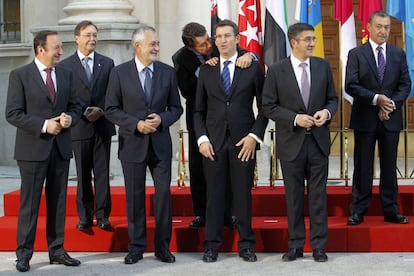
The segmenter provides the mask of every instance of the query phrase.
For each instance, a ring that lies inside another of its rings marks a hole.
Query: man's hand
[[[325,123],[328,119],[329,118],[329,114],[327,110],[321,110],[319,111],[318,111],[313,115],[315,126],[319,127],[325,124]]]
[[[305,114],[299,114],[297,117],[296,122],[297,126],[299,126],[307,129],[310,128],[315,125],[315,118],[309,115]]]
[[[207,64],[210,66],[216,66],[218,64],[219,60],[219,58],[217,57],[213,57],[211,58],[204,63]]]
[[[63,112],[62,112],[60,116],[59,117],[59,121],[62,128],[69,128],[71,126],[72,122],[72,117],[69,115]]]
[[[392,100],[386,96],[380,93],[377,99],[377,106],[379,106],[381,110],[382,110],[386,113],[390,113],[393,112],[394,108],[394,106]]]
[[[95,122],[97,120],[102,116],[104,115],[104,113],[102,109],[98,107],[92,106],[91,106],[87,108],[87,111],[85,116],[87,120],[91,122]]]
[[[56,116],[56,117],[48,119],[47,122],[46,129],[46,133],[53,135],[58,135],[61,131],[62,127],[59,121],[60,120],[60,116]]]
[[[239,141],[236,145],[237,147],[242,146],[242,147],[238,155],[238,157],[242,162],[246,162],[250,160],[250,159],[254,159],[256,146],[257,141],[252,137],[248,135],[247,135]]]
[[[246,68],[250,67],[252,63],[253,59],[252,55],[248,52],[246,53],[238,58],[237,58],[236,62],[236,66],[243,69]]]
[[[151,113],[153,114],[148,115],[146,119],[144,120],[140,120],[137,124],[137,130],[142,133],[144,134],[148,134],[152,133],[156,131],[158,126],[161,124],[161,119],[159,115],[155,113]]]
[[[378,115],[381,121],[385,121],[390,119],[389,115],[390,114],[386,112],[383,110],[381,108]]]
[[[200,144],[199,148],[199,152],[205,157],[212,161],[214,161],[214,156],[215,154],[212,146],[210,142],[204,142]]]

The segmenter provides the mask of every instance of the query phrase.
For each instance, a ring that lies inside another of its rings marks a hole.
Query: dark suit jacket
[[[80,117],[81,109],[72,79],[72,73],[62,68],[56,68],[57,93],[54,104],[50,99],[49,93],[35,63],[33,62],[29,64],[12,71],[10,74],[9,84],[6,107],[6,118],[8,122],[17,127],[15,147],[15,159],[25,161],[43,161],[48,159],[54,140],[63,159],[70,159],[72,156],[72,150],[70,128],[62,129],[61,133],[55,136],[41,132],[45,120],[59,115],[64,112],[72,116],[72,125],[76,124]]]
[[[376,94],[383,94],[392,99],[396,105],[396,109],[390,115],[390,119],[383,122],[386,129],[390,131],[399,131],[403,128],[402,111],[402,107],[411,89],[411,83],[406,60],[406,56],[403,50],[395,47],[387,43],[386,50],[386,69],[382,84],[379,79],[377,67],[373,51],[370,43],[366,43],[349,51],[346,70],[345,87],[346,91],[354,98],[352,109],[350,124],[350,128],[360,131],[371,131],[375,130],[379,121],[378,112],[379,114],[379,108],[370,104]]]
[[[88,106],[94,106],[99,107],[104,111],[105,105],[105,96],[110,72],[114,65],[113,60],[95,52],[92,78],[90,84],[88,81],[82,64],[78,56],[77,51],[74,54],[59,63],[58,67],[62,67],[72,71],[74,79],[74,83],[82,108],[82,113],[83,115]],[[81,119],[72,129],[71,134],[73,140],[79,140],[88,139],[94,136],[95,134],[104,137],[112,136],[116,134],[114,124],[108,120],[103,116],[94,122],[88,121],[85,116],[82,115]]]
[[[317,111],[327,108],[333,117],[337,109],[338,101],[331,72],[327,61],[323,59],[311,56],[310,61],[311,81],[309,106],[307,111],[303,102],[300,91],[291,62],[290,58],[286,58],[278,63],[271,65],[268,70],[263,91],[263,112],[269,118],[275,121],[276,125],[276,150],[278,158],[282,160],[291,161],[295,159],[298,154],[305,139],[305,129],[298,126],[294,127],[294,120],[297,114],[307,114],[312,115]],[[312,127],[311,132],[324,155],[328,156],[330,152],[330,135],[328,123],[320,127]]]
[[[155,155],[161,160],[166,160],[171,158],[172,154],[172,145],[169,128],[172,124],[178,120],[183,111],[177,86],[175,70],[170,66],[158,61],[154,62],[154,69],[152,82],[151,103],[147,105],[141,84],[139,80],[137,68],[134,59],[115,67],[112,71],[110,76],[106,98],[106,103],[105,112],[108,119],[119,126],[119,149],[118,153],[119,157],[122,161],[133,162],[142,162],[146,159],[150,138]],[[139,120],[144,120],[150,113],[157,113],[161,118],[161,124],[156,132],[149,135],[145,135],[137,131],[137,124]]]
[[[243,69],[236,67],[229,95],[226,95],[221,84],[220,73],[220,63],[213,67],[208,65],[202,65],[197,87],[196,102],[194,118],[194,125],[197,139],[203,135],[207,135],[215,151],[219,151],[223,145],[227,131],[231,141],[235,144],[248,134],[253,133],[259,138],[263,139],[266,126],[268,121],[261,110],[262,88],[264,79],[263,72],[259,63],[255,61],[249,68]],[[255,96],[258,108],[258,114],[256,118],[253,109],[253,101]]]

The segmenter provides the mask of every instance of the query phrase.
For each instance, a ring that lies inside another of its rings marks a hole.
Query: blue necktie
[[[227,96],[230,92],[231,82],[230,78],[230,74],[228,66],[228,65],[232,62],[228,60],[224,62],[224,66],[221,75],[221,79],[224,90]]]
[[[378,74],[379,78],[381,81],[382,82],[384,76],[385,70],[385,59],[383,53],[383,48],[380,46],[377,47],[378,55]]]
[[[151,90],[152,83],[151,70],[149,67],[145,67],[143,70],[145,72],[144,89],[144,93],[148,104],[150,102]]]
[[[88,57],[84,57],[82,60],[88,82],[89,81],[90,83],[91,79],[92,73],[89,66],[89,60],[92,58]]]

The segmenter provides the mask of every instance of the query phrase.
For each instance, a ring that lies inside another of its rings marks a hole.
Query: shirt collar
[[[384,54],[386,50],[386,42],[385,42],[382,44],[381,45],[377,44],[370,38],[369,41],[370,44],[372,49],[373,49],[374,53],[378,52],[377,51],[377,47],[379,46],[382,47]]]
[[[134,60],[135,60],[136,67],[138,71],[138,72],[142,72],[142,70],[146,67],[150,68],[151,72],[153,72],[154,63],[149,64],[151,65],[146,66],[141,63],[139,59],[135,56]]]
[[[82,61],[86,56],[79,51],[79,48],[77,51],[77,54],[80,60]],[[93,61],[94,59],[94,54],[95,52],[94,51],[87,56]]]
[[[42,63],[39,59],[35,58],[35,60],[34,61],[39,71],[41,72],[48,68],[47,66]],[[52,71],[56,69],[53,66]]]
[[[291,61],[293,67],[295,68],[300,67],[298,66],[302,63],[306,63],[308,66],[309,69],[310,67],[309,68],[310,62],[310,58],[308,58],[304,61],[301,61],[292,54],[290,57]]]
[[[237,55],[237,51],[233,56],[228,59],[226,59],[220,56],[220,63],[222,68],[224,66],[224,62],[228,60],[229,60],[233,63],[230,64],[235,64],[238,54]]]

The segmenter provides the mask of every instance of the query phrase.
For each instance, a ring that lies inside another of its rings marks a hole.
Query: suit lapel
[[[379,80],[378,69],[376,64],[376,60],[370,43],[369,44],[368,42],[364,44],[362,48],[363,52],[363,54],[365,57],[369,66],[374,74],[379,84],[380,82],[381,84],[380,78]]]
[[[242,69],[236,66],[235,67],[234,73],[230,89],[229,98],[232,97],[233,93],[235,93],[237,85],[238,82],[242,73]],[[223,91],[224,93],[224,90]]]
[[[130,60],[128,74],[130,75],[129,78],[131,81],[131,87],[137,88],[138,89],[137,94],[138,92],[139,97],[142,97],[142,101],[146,102],[145,95],[142,86],[143,86],[140,81],[139,74],[139,73],[136,66],[135,60],[132,60],[131,62]],[[153,84],[154,82],[154,77],[153,79]],[[153,87],[152,90],[154,90]]]
[[[41,92],[42,93],[48,98],[51,103],[52,103],[50,96],[45,83],[43,80],[38,68],[34,62],[33,61],[32,65],[29,70],[30,70],[30,74],[32,77],[34,82],[39,88]]]
[[[102,68],[103,62],[103,61],[100,56],[100,55],[95,52],[93,64],[93,71],[91,80],[90,85],[91,89],[93,87],[98,78]],[[85,75],[85,80],[86,78],[86,73]]]
[[[286,81],[286,86],[295,86],[291,89],[287,88],[286,90],[296,90],[296,91],[292,96],[296,98],[296,102],[300,104],[303,109],[306,110],[306,108],[303,102],[303,101],[298,81],[296,78],[295,72],[291,62],[291,60],[289,56],[288,58],[281,62],[284,62],[282,73],[286,75],[281,79],[287,80]]]

